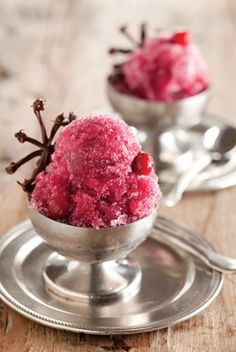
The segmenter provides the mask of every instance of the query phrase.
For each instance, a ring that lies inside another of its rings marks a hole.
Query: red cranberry
[[[154,163],[153,159],[149,154],[144,152],[140,152],[134,159],[131,166],[133,172],[134,172],[140,175],[149,175],[153,169],[154,167]]]
[[[48,208],[51,216],[56,218],[61,217],[63,217],[67,215],[70,207],[70,204],[67,196],[65,193],[65,192],[56,191],[48,202]]]
[[[182,32],[178,32],[174,34],[170,40],[170,42],[176,44],[180,45],[185,46],[190,43],[191,37],[190,39],[190,34],[186,31],[180,31]]]

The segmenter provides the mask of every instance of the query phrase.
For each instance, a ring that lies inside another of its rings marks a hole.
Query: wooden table
[[[208,110],[233,118],[236,113],[235,91],[236,81],[236,71],[235,67],[236,53],[235,38],[236,4],[234,0],[206,0],[191,1],[167,0],[163,1],[149,0],[70,0],[66,1],[46,0],[37,1],[15,0],[0,0],[0,45],[1,49],[0,64],[0,101],[1,105],[0,154],[0,232],[3,233],[13,225],[27,217],[24,195],[14,181],[14,177],[10,177],[4,173],[4,166],[11,160],[22,154],[27,147],[19,146],[12,137],[14,132],[23,127],[29,132],[35,133],[35,122],[29,107],[35,97],[41,96],[47,98],[47,108],[46,115],[51,119],[62,111],[73,111],[79,114],[108,106],[105,89],[105,78],[112,61],[107,54],[107,50],[111,45],[124,43],[124,39],[118,36],[117,27],[124,23],[131,23],[133,27],[144,20],[156,27],[168,28],[182,26],[190,28],[209,64],[213,84],[211,102]],[[192,351],[236,352],[236,276],[226,276],[224,288],[212,305],[199,315],[179,325],[159,331],[130,336],[110,337],[101,337],[70,333],[51,329],[29,321],[0,302],[0,352],[27,352],[122,351],[185,352]],[[172,209],[160,208],[160,213],[172,219],[185,224],[201,233],[221,252],[236,257],[235,239],[236,233],[236,187],[222,191],[186,195],[179,205]]]

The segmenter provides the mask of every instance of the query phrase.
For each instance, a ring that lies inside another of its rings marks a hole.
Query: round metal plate
[[[88,302],[77,302],[61,300],[49,294],[44,288],[42,277],[42,269],[46,259],[52,252],[48,247],[34,231],[29,221],[20,224],[3,237],[0,243],[0,296],[4,302],[23,315],[42,324],[52,327],[78,332],[97,334],[125,334],[143,332],[163,328],[180,322],[198,313],[213,301],[222,287],[223,277],[220,273],[210,270],[199,260],[168,243],[158,224],[163,221],[159,217],[157,223],[148,239],[131,254],[141,263],[142,272],[141,287],[138,293],[125,299]],[[196,240],[207,246],[210,246],[203,238],[194,236]]]

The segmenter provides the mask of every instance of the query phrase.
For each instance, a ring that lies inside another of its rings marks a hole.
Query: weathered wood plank
[[[11,159],[20,155],[29,148],[17,145],[12,136],[14,132],[23,127],[30,133],[37,133],[30,107],[31,103],[35,97],[41,96],[47,98],[47,110],[45,115],[52,118],[59,112],[72,110],[79,113],[107,106],[104,78],[108,71],[112,60],[106,54],[108,46],[124,42],[117,34],[117,27],[124,23],[130,23],[134,26],[145,19],[156,27],[167,27],[185,26],[191,29],[208,61],[213,83],[213,95],[209,109],[217,113],[233,118],[236,113],[235,95],[236,73],[235,68],[236,50],[234,45],[235,31],[236,5],[233,0],[200,0],[196,2],[171,0],[160,2],[153,0],[83,0],[55,1],[43,0],[36,2],[21,0],[0,0],[0,46],[1,50],[0,65],[0,102],[1,106],[0,123],[0,233],[26,217],[25,198],[13,179],[3,173],[4,165]],[[235,292],[236,278],[231,276],[226,278],[222,293],[210,307],[198,316],[177,326],[160,331],[117,338],[92,336],[65,332],[47,328],[31,322],[0,303],[0,352],[27,352],[122,351],[126,350],[144,352],[148,351],[163,352],[183,351],[232,352],[236,351],[236,318],[235,314],[236,296]],[[169,218],[183,223],[200,232],[223,253],[236,256],[235,235],[236,188],[215,193],[193,194],[186,195],[181,203],[173,209],[160,209],[161,213]]]

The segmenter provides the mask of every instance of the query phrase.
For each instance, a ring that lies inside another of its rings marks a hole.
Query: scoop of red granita
[[[136,96],[147,100],[156,101],[170,102],[189,97],[204,91],[209,85],[209,78],[206,64],[201,55],[197,47],[191,40],[190,34],[185,31],[181,31],[173,33],[159,32],[156,37],[145,40],[142,46],[129,55],[128,59],[121,65],[119,75],[112,74],[109,78],[115,89],[122,93]]]
[[[119,118],[104,115],[100,116],[90,116],[83,118],[78,118],[67,126],[60,134],[55,145],[55,149],[50,162],[46,169],[37,176],[34,189],[31,195],[31,205],[43,214],[53,219],[77,226],[98,228],[102,227],[122,225],[135,221],[149,215],[159,204],[161,196],[152,158],[149,154],[141,152],[141,147],[126,123]]]

